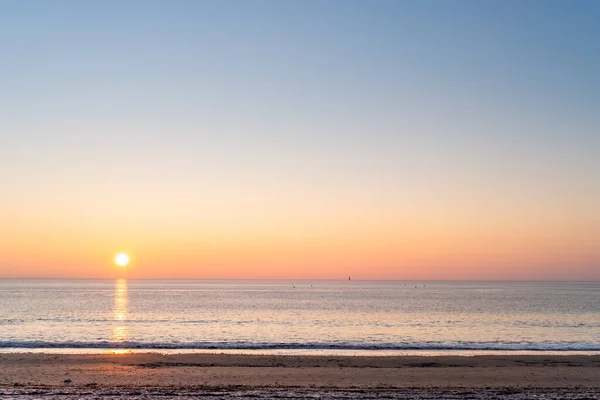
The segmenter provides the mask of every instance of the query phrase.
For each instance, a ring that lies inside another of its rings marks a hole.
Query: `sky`
[[[451,279],[600,280],[600,3],[596,1],[356,1],[352,0],[154,1],[57,1],[0,0],[0,278],[41,278],[348,279]],[[112,260],[119,251],[131,255],[131,264],[119,270]]]

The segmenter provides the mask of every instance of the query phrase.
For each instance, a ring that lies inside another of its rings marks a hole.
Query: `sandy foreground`
[[[536,398],[600,399],[600,356],[475,356],[471,357],[451,356],[387,356],[383,357],[208,354],[191,354],[165,355],[153,353],[142,354],[20,354],[0,354],[0,398],[114,398],[127,395],[139,398],[167,398],[181,396],[216,398],[365,398],[433,399]]]

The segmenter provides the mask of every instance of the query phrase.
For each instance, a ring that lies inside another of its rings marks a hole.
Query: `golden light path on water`
[[[114,321],[126,321],[128,310],[128,288],[126,279],[117,279],[115,283],[113,317]],[[128,338],[128,328],[123,324],[118,324],[113,329],[113,336],[112,338],[114,343],[125,342]]]

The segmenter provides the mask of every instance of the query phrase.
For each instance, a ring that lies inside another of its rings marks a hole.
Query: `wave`
[[[251,324],[288,326],[297,324],[293,321],[271,321],[251,319],[242,320],[222,319],[197,319],[185,320],[163,319],[145,319],[129,319],[119,320],[119,324],[157,324],[166,323],[174,325],[191,325],[224,324],[238,325]],[[345,321],[336,323],[325,319],[314,319],[312,324],[321,325],[347,327],[354,327],[368,325],[373,325],[386,328],[409,327],[431,327],[464,325],[473,324],[473,321],[463,320],[453,320],[418,322],[411,321],[391,323],[379,322],[375,324],[370,323],[366,324],[357,321],[349,322]],[[532,321],[516,320],[514,321],[487,321],[486,325],[490,326],[494,325],[502,327],[510,326],[525,327],[556,328],[578,328],[593,329],[600,328],[600,322],[590,322]],[[56,317],[52,318],[0,318],[0,325],[11,325],[43,323],[76,323],[97,324],[114,323],[114,318],[75,318]]]
[[[317,342],[303,343],[295,342],[283,343],[261,342],[143,342],[127,341],[123,342],[97,341],[90,342],[76,341],[53,342],[45,341],[0,341],[0,348],[58,349],[62,348],[69,349],[146,349],[185,350],[189,349],[208,350],[341,350],[414,350],[467,351],[471,350],[494,351],[600,351],[600,343],[576,342],[424,342],[388,343],[357,343],[335,342]]]

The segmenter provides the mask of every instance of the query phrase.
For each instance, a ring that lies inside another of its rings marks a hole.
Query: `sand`
[[[141,354],[14,354],[0,354],[0,397],[42,397],[50,395],[59,398],[134,395],[143,398],[159,396],[163,398],[186,393],[190,396],[202,394],[203,398],[243,397],[256,398],[286,397],[361,398],[487,398],[527,398],[534,394],[540,398],[600,398],[600,356],[475,356],[471,357],[451,356],[400,356],[394,357],[253,355],[219,354],[186,354],[166,355],[153,353]]]

